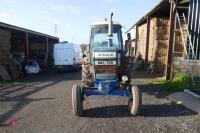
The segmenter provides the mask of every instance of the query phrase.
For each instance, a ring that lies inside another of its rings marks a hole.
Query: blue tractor
[[[128,99],[128,104],[127,108],[128,108],[132,116],[138,115],[140,109],[141,103],[141,94],[137,86],[131,86],[131,70],[130,57],[128,53],[129,50],[123,47],[123,42],[121,28],[123,27],[118,23],[114,23],[112,20],[113,12],[109,20],[105,19],[104,21],[92,23],[91,28],[90,44],[89,45],[87,51],[83,56],[82,69],[82,85],[74,85],[72,88],[72,102],[73,112],[76,116],[80,116],[84,114],[83,109],[83,102],[86,97],[93,95],[101,95],[106,96],[104,95],[119,96],[126,96]]]

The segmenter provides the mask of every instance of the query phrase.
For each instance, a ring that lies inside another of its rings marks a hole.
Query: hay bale
[[[147,27],[147,24],[144,24],[138,27],[138,34],[139,32],[138,39],[138,49],[142,59],[144,60],[145,59],[146,51],[146,41],[147,29],[146,31]]]
[[[155,17],[151,19],[150,36],[149,53],[149,61],[154,61],[155,65],[155,68],[156,72],[160,73],[164,73],[166,67],[167,57],[167,52],[169,36],[169,18],[159,18]]]

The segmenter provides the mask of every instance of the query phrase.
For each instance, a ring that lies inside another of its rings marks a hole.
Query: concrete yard
[[[186,92],[178,92],[174,93],[168,96],[168,97],[170,100],[179,104],[181,104],[187,108],[199,114],[200,114],[200,99],[199,99],[195,97],[190,94],[189,94]]]
[[[115,133],[129,132],[142,133],[146,132],[151,133],[200,133],[200,116],[197,114],[189,110],[166,99],[166,94],[158,88],[148,85],[148,82],[155,79],[154,77],[138,72],[133,75],[132,83],[139,86],[142,91],[142,97],[143,101],[141,115],[136,117],[131,117],[128,112],[127,103],[127,99],[123,97],[112,97],[92,96],[86,99],[84,105],[85,115],[82,117],[77,117],[73,115],[71,101],[71,89],[73,84],[80,83],[80,72],[68,73],[57,73],[53,71],[50,71],[42,74],[28,76],[17,81],[6,85],[0,85],[0,133],[55,133],[92,132],[99,133],[103,132],[110,133],[114,132]]]

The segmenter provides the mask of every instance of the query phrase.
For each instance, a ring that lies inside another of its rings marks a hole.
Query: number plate
[[[95,61],[95,65],[116,65],[116,61]]]

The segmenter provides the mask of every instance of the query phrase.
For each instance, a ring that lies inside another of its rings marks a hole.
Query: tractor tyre
[[[84,87],[89,87],[91,85],[91,81],[90,74],[89,66],[90,65],[86,64],[82,66],[82,83]]]
[[[81,116],[83,113],[83,107],[82,94],[82,90],[80,86],[78,85],[74,85],[72,88],[72,103],[73,113],[77,116]]]
[[[131,89],[132,94],[132,98],[129,99],[128,102],[129,111],[132,116],[135,116],[139,114],[141,106],[142,100],[141,93],[137,86],[132,86]]]

